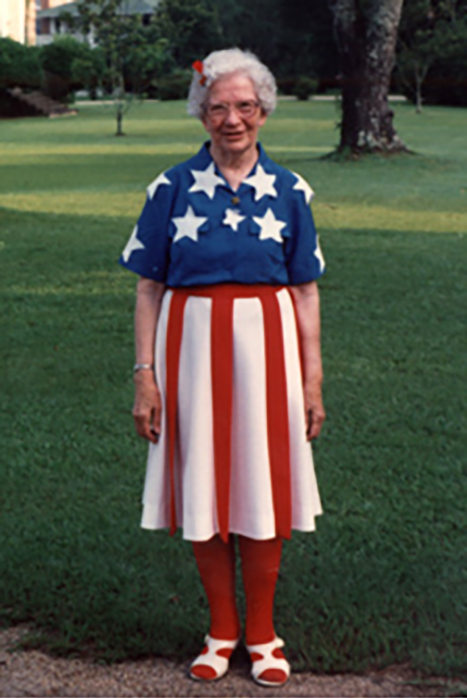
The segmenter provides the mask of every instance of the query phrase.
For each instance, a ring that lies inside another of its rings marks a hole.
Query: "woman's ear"
[[[259,126],[261,127],[263,126],[267,119],[267,115],[263,108],[261,108],[261,113],[259,119]]]

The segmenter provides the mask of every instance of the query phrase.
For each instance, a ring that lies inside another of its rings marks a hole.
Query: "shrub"
[[[90,97],[94,100],[97,96],[98,88],[103,86],[107,79],[107,69],[105,61],[105,57],[102,50],[98,48],[94,49],[87,48],[87,52],[73,59],[71,66],[71,80],[78,86],[85,88],[88,92]]]
[[[293,95],[296,86],[297,78],[293,77],[284,77],[282,78],[277,78],[276,82],[279,93],[285,95]]]
[[[128,91],[139,94],[143,92],[151,92],[151,85],[157,84],[158,80],[163,81],[173,75],[175,68],[175,64],[170,52],[168,42],[164,39],[150,40],[150,35],[148,33],[140,35],[139,43],[135,43],[126,54],[124,64],[124,70],[125,84]]]
[[[77,59],[86,59],[91,49],[86,45],[70,36],[58,37],[51,43],[40,48],[40,58],[45,77],[45,82],[44,86],[45,90],[50,97],[62,101],[66,101],[73,90],[81,88],[83,85],[75,80],[73,74],[73,62]]]
[[[9,38],[0,38],[0,87],[9,88],[16,86],[30,88],[39,88],[42,78],[42,72],[41,65],[39,61],[39,50],[34,47],[27,47]]]
[[[179,100],[187,98],[189,86],[191,81],[191,72],[185,71],[181,72],[181,71],[157,81],[157,94],[158,98],[164,101],[167,100]]]
[[[312,94],[316,93],[318,85],[318,80],[312,77],[300,76],[297,80],[293,89],[292,93],[300,100],[306,101]]]

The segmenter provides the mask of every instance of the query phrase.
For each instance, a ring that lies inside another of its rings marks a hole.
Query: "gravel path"
[[[38,651],[15,651],[15,647],[23,635],[27,632],[27,628],[17,627],[0,632],[0,695],[5,697],[48,696],[116,697],[137,696],[172,697],[184,696],[191,697],[217,696],[244,697],[257,696],[277,698],[299,696],[331,698],[354,697],[427,697],[460,695],[453,686],[442,680],[434,680],[421,684],[407,667],[395,667],[361,676],[346,674],[327,676],[308,673],[294,674],[286,686],[281,689],[267,689],[256,686],[250,679],[247,661],[240,654],[234,658],[230,673],[216,684],[197,684],[186,677],[189,662],[177,663],[158,658],[151,660],[128,662],[108,666],[96,664],[88,660],[55,658]]]

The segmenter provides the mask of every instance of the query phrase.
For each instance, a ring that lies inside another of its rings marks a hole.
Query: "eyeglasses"
[[[233,104],[219,103],[215,104],[211,104],[206,107],[206,114],[213,120],[220,121],[226,118],[232,109],[243,118],[250,118],[254,116],[260,106],[258,102],[252,100],[250,101],[244,101]]]

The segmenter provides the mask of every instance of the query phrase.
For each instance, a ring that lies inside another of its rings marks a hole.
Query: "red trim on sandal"
[[[284,646],[284,642],[276,636],[272,642],[247,646],[252,664],[251,673],[253,680],[260,685],[273,687],[281,686],[286,683],[290,675],[290,666],[284,656],[281,648]]]
[[[228,671],[230,657],[237,646],[240,638],[232,641],[215,639],[207,635],[205,638],[205,645],[201,653],[193,662],[190,667],[189,675],[192,679],[200,681],[214,681],[223,677]]]

